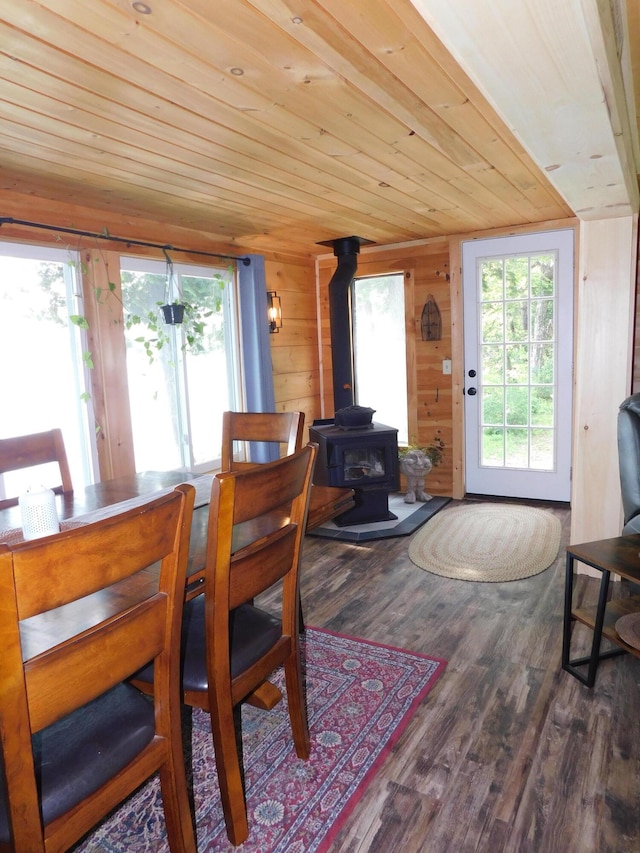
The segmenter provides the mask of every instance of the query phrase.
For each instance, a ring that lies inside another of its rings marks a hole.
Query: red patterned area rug
[[[219,797],[208,715],[196,709],[193,716],[193,780],[199,853],[240,850],[256,853],[324,853],[414,713],[447,664],[444,660],[307,627],[303,647],[305,656],[312,757],[306,762],[296,758],[284,702],[271,712],[243,707],[243,744],[250,831],[249,840],[235,849],[227,840]],[[168,851],[158,782],[154,779],[138,792],[75,849],[76,853],[164,853]],[[282,688],[282,672],[272,679]]]

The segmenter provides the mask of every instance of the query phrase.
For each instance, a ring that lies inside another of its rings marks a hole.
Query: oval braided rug
[[[444,509],[415,534],[409,545],[409,557],[418,567],[435,574],[454,579],[484,582],[501,582],[522,579],[542,572],[554,562],[560,545],[561,521],[549,511],[517,505],[492,503],[481,503]]]

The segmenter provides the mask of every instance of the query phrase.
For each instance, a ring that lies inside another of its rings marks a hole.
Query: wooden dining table
[[[213,474],[195,475],[183,470],[142,472],[94,484],[74,492],[56,496],[56,503],[62,528],[86,524],[135,506],[162,492],[173,488],[180,483],[189,482],[195,487],[196,495],[191,534],[186,594],[188,598],[199,593],[206,559],[206,547],[209,506]],[[26,620],[21,624],[21,634],[25,659],[62,640],[88,628],[114,611],[122,590],[104,590],[43,615]],[[338,488],[312,485],[307,530],[313,529],[353,506],[355,498],[351,489]],[[18,506],[0,510],[0,544],[22,539],[20,510]],[[153,590],[157,581],[157,573],[150,571],[148,575],[149,590]]]

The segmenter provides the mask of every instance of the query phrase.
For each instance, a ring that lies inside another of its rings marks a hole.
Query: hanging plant
[[[185,307],[179,285],[174,276],[174,267],[166,249],[163,249],[166,261],[165,299],[165,303],[160,306],[163,316],[164,322],[168,325],[180,325],[184,322]],[[167,301],[175,288],[180,293],[180,299],[170,303]]]
[[[154,308],[146,312],[126,312],[119,290],[115,283],[109,280],[108,287],[93,287],[96,304],[109,309],[109,299],[115,298],[124,312],[124,325],[127,330],[139,329],[140,333],[134,340],[143,346],[149,362],[153,363],[159,352],[172,343],[169,326],[180,326],[176,331],[180,348],[193,354],[203,353],[208,349],[209,335],[214,334],[207,324],[207,319],[221,308],[221,293],[213,291],[205,295],[194,293],[199,303],[185,299],[178,281],[174,277],[173,263],[163,248],[167,264],[164,287],[164,298],[156,303]],[[81,329],[89,331],[89,323],[83,315],[72,315],[69,320]],[[212,277],[221,289],[225,287],[225,278],[218,272],[212,272]],[[82,354],[87,368],[93,368],[92,352],[88,351]],[[99,246],[99,258],[94,259],[95,264],[101,262],[107,267],[107,263]],[[83,261],[81,268],[83,275],[92,272]],[[170,301],[173,294],[179,298]],[[199,304],[201,295],[203,304]],[[178,316],[181,311],[182,319]]]
[[[183,323],[185,310],[185,304],[176,302],[169,304],[165,304],[160,307],[163,314],[164,322],[168,325],[179,325]]]
[[[206,321],[214,313],[212,309],[199,307],[188,302],[166,304],[161,301],[157,303],[157,310],[151,310],[146,315],[128,314],[125,320],[127,331],[139,326],[145,332],[133,340],[143,345],[150,364],[164,346],[170,344],[171,338],[166,326],[179,325],[184,339],[181,346],[182,350],[197,354],[205,351],[207,334]],[[167,322],[165,308],[181,308],[182,321],[175,319],[171,322]]]
[[[205,294],[202,300],[207,305],[202,305],[185,299],[178,279],[174,274],[173,263],[164,248],[166,267],[164,290],[164,298],[156,303],[156,309],[143,314],[131,313],[125,317],[125,327],[129,330],[139,326],[143,333],[134,339],[138,343],[142,344],[150,363],[166,345],[171,345],[172,337],[168,327],[176,325],[176,333],[181,350],[195,354],[204,353],[207,349],[211,332],[206,320],[220,309],[221,298],[210,293]],[[217,272],[213,272],[212,278],[224,285],[223,277]],[[173,295],[178,297],[170,301]]]

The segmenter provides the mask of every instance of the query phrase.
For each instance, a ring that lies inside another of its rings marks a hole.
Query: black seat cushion
[[[33,736],[35,769],[41,800],[41,813],[45,824],[64,813],[115,775],[133,759],[154,737],[155,729],[153,703],[130,684],[119,684],[108,692]],[[0,842],[8,842],[10,838],[4,774],[0,772]]]
[[[245,604],[230,613],[231,674],[232,678],[245,670],[275,644],[281,636],[281,621],[253,605]],[[182,634],[182,687],[184,691],[195,691],[204,692],[209,688],[206,666],[205,617],[204,605],[205,595],[201,594],[186,604],[183,611]],[[153,663],[136,674],[136,678],[149,683],[153,682]]]
[[[252,605],[245,604],[230,613],[231,653],[231,674],[232,678],[245,670],[277,642],[281,635],[281,621]],[[184,690],[207,691],[208,681],[206,669],[206,652],[204,606],[204,595],[200,595],[185,606],[183,618],[183,668],[182,685]]]

